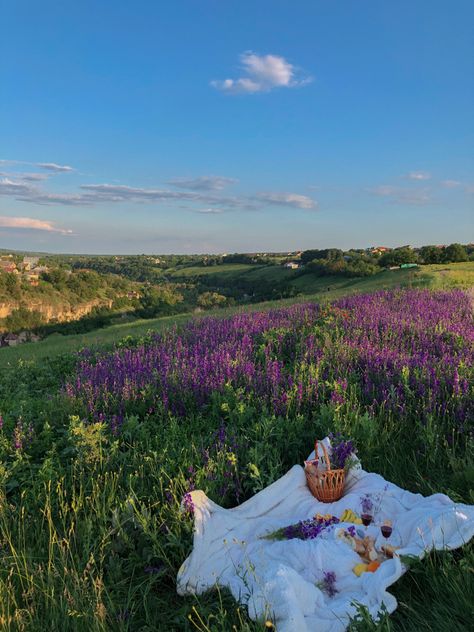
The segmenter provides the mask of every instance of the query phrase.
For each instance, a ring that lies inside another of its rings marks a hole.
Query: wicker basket
[[[321,442],[324,457],[326,464],[326,469],[319,468],[318,443],[316,440],[315,445],[315,459],[311,461],[305,461],[305,471],[307,484],[312,494],[321,502],[333,502],[339,500],[343,495],[345,479],[345,469],[331,469],[331,466],[327,450],[324,444]]]

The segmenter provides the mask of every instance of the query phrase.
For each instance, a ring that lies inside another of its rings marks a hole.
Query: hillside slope
[[[428,287],[434,289],[441,289],[455,287],[468,289],[474,287],[474,262],[424,266],[416,270],[402,270],[384,271],[372,277],[351,279],[335,277],[318,277],[314,275],[305,275],[294,278],[292,282],[301,294],[294,298],[263,302],[250,305],[209,311],[206,315],[224,316],[240,311],[255,311],[306,301],[326,302],[349,295],[399,287]],[[116,325],[84,334],[63,336],[55,334],[37,343],[28,343],[17,347],[0,349],[0,369],[14,365],[20,360],[34,361],[91,346],[110,346],[127,336],[140,337],[148,331],[157,331],[175,324],[180,324],[196,316],[191,313],[178,315],[131,322]],[[294,274],[290,271],[277,267],[259,267],[236,265],[236,274],[259,275]],[[227,266],[225,273],[230,275],[232,266]]]

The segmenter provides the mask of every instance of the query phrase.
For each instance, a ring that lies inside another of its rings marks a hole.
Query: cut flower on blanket
[[[237,601],[247,606],[250,618],[259,621],[272,620],[278,632],[344,632],[360,606],[365,606],[374,619],[383,611],[393,612],[398,604],[387,589],[408,570],[402,561],[404,555],[422,557],[432,549],[451,549],[463,546],[474,534],[474,507],[455,503],[442,493],[426,497],[405,491],[376,474],[365,472],[358,463],[346,475],[344,496],[332,504],[319,502],[308,489],[303,467],[296,465],[285,475],[244,503],[232,509],[223,509],[198,490],[190,492],[194,509],[194,548],[178,572],[178,594],[200,594],[217,586],[227,587]],[[354,521],[362,511],[361,499],[367,495],[374,500],[380,498],[378,510],[381,516],[392,523],[396,532],[396,545],[381,534],[380,520],[365,527]],[[300,523],[311,523],[316,537],[268,538],[291,527],[297,532],[301,531]],[[372,550],[376,551],[376,560],[369,557]],[[324,439],[325,446],[330,450],[330,440]],[[358,551],[361,541],[365,550]],[[348,538],[354,538],[354,546]]]

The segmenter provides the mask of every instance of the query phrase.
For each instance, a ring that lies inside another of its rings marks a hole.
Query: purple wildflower
[[[360,498],[361,508],[362,506],[362,512],[365,513],[370,514],[373,509],[374,505],[372,498],[370,494],[366,494]]]
[[[195,509],[191,494],[188,492],[184,494],[182,501],[182,505],[184,512],[191,515],[194,514]]]
[[[336,579],[336,575],[334,571],[325,571],[323,575],[323,580],[321,583],[321,589],[325,591],[330,598],[334,597],[339,591],[335,588]]]
[[[140,414],[144,411],[180,417],[202,412],[222,399],[228,390],[240,401],[249,402],[256,411],[270,411],[283,416],[311,413],[318,404],[332,401],[337,404],[357,398],[357,404],[370,415],[396,415],[401,423],[415,416],[422,423],[433,417],[443,417],[457,435],[474,415],[474,401],[469,388],[472,378],[474,328],[469,296],[460,290],[442,291],[407,289],[347,297],[338,301],[321,316],[321,308],[314,304],[303,304],[257,313],[240,313],[226,319],[208,318],[193,320],[183,327],[150,336],[146,343],[131,348],[123,347],[104,355],[86,352],[79,355],[76,373],[64,387],[64,394],[83,408],[90,420],[107,421],[116,433],[120,426],[113,415]],[[327,322],[331,322],[324,345],[320,344],[314,329]],[[217,429],[215,444],[229,444],[225,425]],[[343,462],[348,454],[336,454],[333,458]]]
[[[331,441],[331,462],[334,468],[342,469],[349,463],[350,459],[357,451],[352,440],[345,441],[339,433],[336,434],[330,433],[329,437]]]
[[[310,539],[314,539],[331,526],[340,522],[339,518],[332,516],[329,518],[319,517],[299,522],[284,528],[281,531],[281,535],[286,539],[294,539],[296,538],[305,540]],[[280,530],[276,533],[280,534]]]

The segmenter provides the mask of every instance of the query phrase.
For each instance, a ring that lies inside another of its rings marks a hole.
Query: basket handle
[[[326,463],[327,471],[331,471],[331,466],[328,454],[326,447],[323,442],[319,442],[322,448],[324,457]],[[318,462],[319,461],[318,450],[318,442],[316,439],[315,444],[315,458]]]

